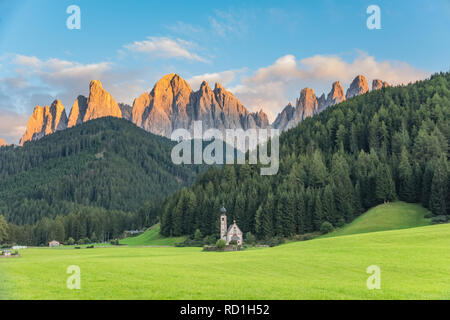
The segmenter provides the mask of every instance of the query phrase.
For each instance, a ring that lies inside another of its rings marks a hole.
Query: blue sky
[[[290,101],[294,100],[305,85],[314,88],[317,95],[328,92],[333,81],[340,80],[345,88],[358,73],[365,74],[368,79],[381,78],[395,84],[405,83],[426,77],[433,72],[449,70],[450,42],[450,0],[418,1],[226,1],[173,1],[39,0],[10,1],[0,0],[0,136],[13,143],[21,133],[34,106],[50,104],[55,97],[61,99],[69,114],[72,103],[78,94],[87,94],[89,79],[98,78],[117,100],[131,104],[134,98],[153,87],[154,83],[166,73],[176,72],[188,81],[195,91],[202,80],[208,80],[211,86],[218,80],[232,91],[252,112],[262,108],[273,118]],[[379,5],[381,12],[381,30],[369,30],[366,25],[368,5]],[[81,10],[81,30],[68,30],[66,7],[77,4]]]

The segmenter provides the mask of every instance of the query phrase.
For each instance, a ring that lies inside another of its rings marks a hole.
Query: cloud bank
[[[349,62],[336,55],[317,55],[298,60],[294,55],[286,55],[279,58],[271,65],[259,69],[251,75],[241,78],[241,83],[230,89],[252,112],[263,108],[269,116],[272,121],[289,101],[294,101],[299,95],[302,88],[307,87],[313,88],[319,97],[322,93],[328,94],[334,81],[340,80],[346,90],[354,78],[360,74],[365,76],[371,85],[372,79],[380,79],[388,82],[392,85],[406,84],[427,78],[431,73],[413,67],[404,62],[396,61],[377,61],[374,57],[360,51],[356,58]]]

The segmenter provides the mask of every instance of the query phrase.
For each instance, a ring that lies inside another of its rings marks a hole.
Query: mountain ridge
[[[26,131],[18,145],[23,146],[25,142],[39,139],[46,135],[78,125],[94,119],[111,116],[128,120],[149,132],[169,138],[175,129],[183,128],[192,131],[194,121],[202,121],[204,130],[212,128],[221,130],[232,129],[263,129],[272,127],[284,131],[294,127],[307,118],[313,116],[331,106],[369,91],[366,77],[359,75],[355,78],[346,93],[339,81],[334,82],[328,95],[323,94],[318,98],[310,87],[302,89],[294,107],[289,103],[279,114],[271,125],[267,115],[261,108],[259,112],[250,112],[239,99],[217,82],[213,90],[205,80],[201,84],[199,90],[194,91],[186,81],[177,74],[172,73],[164,76],[156,83],[150,92],[145,92],[138,97],[134,99],[132,106],[122,103],[117,103],[109,92],[104,89],[100,80],[92,80],[89,85],[89,93],[88,97],[80,95],[75,99],[68,118],[64,107],[59,100],[55,100],[50,107],[44,107],[36,106],[28,122]],[[372,85],[372,90],[377,90],[390,85],[386,82],[374,78]]]

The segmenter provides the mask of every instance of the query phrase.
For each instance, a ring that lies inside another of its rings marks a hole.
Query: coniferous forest
[[[149,210],[168,195],[179,189],[192,183],[200,167],[174,165],[171,160],[171,150],[175,143],[165,138],[148,133],[126,120],[113,118],[101,118],[45,137],[37,141],[29,142],[23,148],[11,147],[2,148],[0,152],[0,212],[10,224],[9,239],[14,242],[38,245],[47,243],[51,239],[63,241],[71,237],[75,239],[106,240],[120,236],[125,230],[155,223],[158,219],[154,214],[157,210]]]
[[[204,235],[218,236],[220,208],[225,205],[230,220],[235,219],[245,234],[250,232],[261,240],[319,231],[325,221],[337,227],[349,222],[368,209],[380,203],[397,200],[420,203],[431,211],[437,221],[447,221],[449,216],[449,176],[448,147],[450,136],[450,73],[443,73],[407,86],[385,88],[359,96],[329,108],[280,136],[280,170],[276,176],[261,176],[257,165],[237,165],[215,166],[202,173],[199,166],[177,166],[171,163],[170,153],[174,144],[167,139],[149,134],[126,121],[108,118],[98,119],[27,144],[22,148],[7,147],[0,149],[0,213],[7,219],[0,224],[8,233],[6,239],[10,242],[32,245],[45,244],[48,240],[102,241],[118,237],[127,229],[144,228],[161,221],[161,233],[166,236],[193,235],[197,229]]]

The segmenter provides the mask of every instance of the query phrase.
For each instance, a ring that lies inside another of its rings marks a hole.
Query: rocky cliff
[[[107,91],[103,89],[102,84],[99,80],[94,80],[90,82],[90,86],[88,102],[87,109],[83,119],[83,123],[84,122],[95,119],[109,116],[121,118],[122,114],[121,110],[117,103],[114,99]]]
[[[369,90],[367,79],[363,76],[362,75],[358,75],[352,82],[346,94],[346,99],[352,98],[359,95],[367,93]]]
[[[369,90],[367,81],[364,76],[358,75],[351,84],[345,95],[344,93],[344,89],[339,81],[334,82],[330,91],[326,97],[323,93],[318,99],[315,95],[313,89],[306,88],[301,91],[300,98],[297,99],[295,108],[289,103],[277,117],[272,125],[273,127],[284,131],[297,126],[299,122],[303,121],[304,119],[322,111],[329,107],[342,102],[348,99],[368,92]],[[389,84],[380,80],[373,80],[373,90],[389,86]]]
[[[374,79],[372,83],[372,91],[387,87],[391,86],[390,85],[389,83],[378,79]]]
[[[68,123],[68,127],[72,127],[76,125],[82,124],[88,107],[88,99],[81,95],[79,96],[78,96],[73,105],[70,113]]]
[[[59,100],[55,100],[50,107],[46,106],[44,107],[36,106],[34,110],[32,115],[29,120],[26,131],[19,144],[22,146],[25,142],[42,138],[44,136],[55,132],[59,130],[63,130],[67,128],[68,120],[64,107]]]
[[[218,83],[216,83],[213,91],[205,80],[198,91],[193,91],[189,84],[177,74],[168,74],[158,81],[150,93],[144,93],[134,101],[131,118],[132,122],[150,132],[169,137],[175,129],[182,128],[192,130],[194,121],[202,121],[204,130],[211,128],[224,129],[233,129],[240,128],[245,130],[251,128],[266,128],[269,124],[268,117],[264,112],[250,113],[237,98]]]

